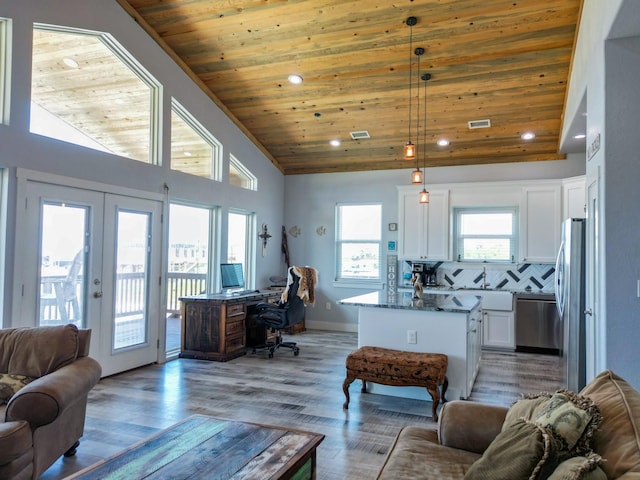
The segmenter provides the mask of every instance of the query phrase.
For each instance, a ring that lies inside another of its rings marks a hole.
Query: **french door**
[[[27,180],[25,190],[25,209],[22,222],[16,221],[24,233],[16,241],[16,252],[21,258],[22,290],[19,294],[19,314],[24,325],[50,325],[74,323],[80,327],[92,328],[91,355],[100,362],[105,376],[157,361],[160,316],[161,228],[162,202],[153,200]]]

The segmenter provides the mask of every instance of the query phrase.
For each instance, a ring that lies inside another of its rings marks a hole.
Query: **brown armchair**
[[[10,397],[7,404],[0,405],[1,420],[0,425],[0,478],[21,479],[36,479],[62,455],[70,456],[74,454],[83,433],[88,393],[97,384],[101,375],[101,368],[97,361],[88,357],[91,331],[87,329],[79,329],[73,324],[62,326],[0,329],[0,373],[25,376],[32,380]]]

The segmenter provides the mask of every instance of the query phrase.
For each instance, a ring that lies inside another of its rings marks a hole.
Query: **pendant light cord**
[[[419,142],[420,120],[420,84],[418,80],[417,110],[417,115],[416,138],[416,170],[419,170],[419,150],[418,146]],[[418,58],[418,78],[420,81],[420,60],[423,50],[419,48],[416,48],[415,53]]]
[[[423,75],[424,83],[424,126],[423,149],[423,186],[426,190],[426,160],[427,154],[426,150],[427,140],[427,82],[430,78],[430,74],[426,73]]]
[[[408,140],[410,143],[411,135],[411,128],[412,106],[412,57],[413,53],[412,42],[412,35],[413,23],[406,19],[410,26],[410,45],[409,68],[409,119],[408,126],[409,124],[408,133]]]

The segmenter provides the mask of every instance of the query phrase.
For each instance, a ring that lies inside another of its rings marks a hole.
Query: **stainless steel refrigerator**
[[[563,330],[563,346],[561,354],[566,375],[566,383],[567,389],[578,392],[585,386],[586,382],[585,300],[585,219],[579,218],[571,218],[563,221],[561,244],[557,259],[555,273],[555,289],[557,309],[562,320]]]

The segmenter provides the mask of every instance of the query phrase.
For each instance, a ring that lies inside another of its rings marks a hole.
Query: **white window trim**
[[[10,118],[10,103],[11,67],[11,40],[12,42],[11,28],[12,24],[10,19],[0,18],[0,124],[9,124]]]
[[[229,157],[231,165],[247,178],[249,185],[246,189],[254,191],[257,191],[258,187],[258,180],[256,176],[252,174],[250,170],[241,162],[234,156],[230,153]]]
[[[518,207],[500,206],[502,207],[457,207],[453,209],[453,251],[453,258],[460,263],[486,263],[488,262],[506,264],[510,264],[516,261],[518,253],[519,236],[518,223]],[[490,235],[487,237],[496,238],[500,237],[513,239],[510,244],[511,249],[510,253],[511,259],[507,260],[485,259],[461,259],[461,239],[459,229],[459,221],[460,215],[466,213],[512,213],[512,235]]]

